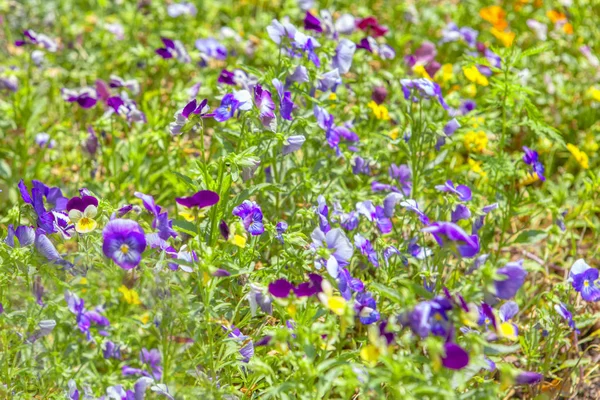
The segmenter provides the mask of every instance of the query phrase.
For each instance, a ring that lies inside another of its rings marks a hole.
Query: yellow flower
[[[521,185],[526,186],[534,183],[538,181],[539,181],[539,177],[537,173],[532,173],[534,174],[528,173],[527,172],[527,176],[520,182]]]
[[[413,68],[413,73],[419,77],[429,79],[427,80],[432,80],[431,76],[429,74],[423,65],[419,64],[416,64]]]
[[[502,8],[498,6],[494,5],[492,6],[486,7],[480,10],[480,14],[481,18],[493,24],[496,29],[503,30],[508,26],[506,19],[506,14]]]
[[[503,322],[499,327],[499,331],[501,335],[502,336],[509,339],[510,340],[515,341],[517,340],[518,332],[517,328],[513,323],[509,322]]]
[[[244,248],[246,245],[247,239],[244,237],[236,234],[233,236],[232,243],[241,248]]]
[[[374,115],[377,119],[386,121],[390,119],[387,107],[383,104],[379,105],[374,101],[370,101],[367,105],[372,110]]]
[[[572,24],[567,22],[567,23],[564,24],[562,28],[564,33],[569,34],[573,34],[573,28]]]
[[[470,168],[471,171],[483,177],[487,176],[487,173],[481,168],[482,162],[478,162],[470,158],[468,160],[468,164]]]
[[[88,283],[88,279],[85,277],[83,277],[81,278],[79,283],[82,285],[87,285]]]
[[[567,144],[568,149],[583,169],[589,169],[589,159],[587,154],[572,144]]]
[[[147,324],[150,320],[150,318],[149,313],[146,313],[142,315],[135,318],[137,319],[144,324]]]
[[[487,86],[489,83],[487,77],[480,73],[479,69],[474,65],[470,67],[463,67],[463,71],[465,75],[470,81],[478,84],[482,86]]]
[[[329,96],[329,100],[333,101],[337,100],[337,95],[334,93],[330,93]]]
[[[452,64],[447,63],[442,66],[435,76],[437,82],[445,83],[453,79],[454,75],[453,72],[453,68]]]
[[[464,141],[464,145],[467,151],[480,153],[487,148],[488,141],[488,137],[484,131],[470,131],[465,134],[463,141]]]
[[[342,296],[333,296],[333,289],[329,281],[324,280],[322,284],[322,292],[317,295],[322,304],[332,311],[336,314],[341,316],[345,313],[346,307],[346,301]]]
[[[471,83],[472,84],[467,85],[462,89],[466,96],[469,97],[473,98],[476,96],[477,92],[477,87],[475,84]]]
[[[181,211],[183,212],[179,212],[179,215],[183,217],[186,221],[191,222],[192,222],[196,219],[195,218],[194,214],[187,212]]]
[[[590,87],[588,91],[588,95],[598,102],[600,102],[600,90],[595,88],[596,87]]]
[[[508,32],[502,31],[494,27],[490,29],[491,33],[504,44],[505,47],[511,47],[515,38],[515,33],[513,32]]]
[[[399,131],[398,128],[393,128],[388,134],[392,140],[396,140],[397,139],[399,135]]]
[[[75,230],[79,233],[88,233],[94,230],[98,226],[94,218],[97,214],[97,208],[94,204],[89,204],[83,212],[77,209],[71,209],[68,214],[69,218],[75,225]]]
[[[364,362],[373,366],[375,365],[379,357],[380,353],[379,349],[375,345],[369,344],[367,345],[362,347],[360,354],[361,357]]]
[[[138,293],[133,289],[130,289],[123,285],[117,290],[123,294],[123,297],[126,303],[130,304],[137,305],[141,304]]]

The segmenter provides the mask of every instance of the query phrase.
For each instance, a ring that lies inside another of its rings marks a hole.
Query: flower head
[[[98,199],[92,196],[85,195],[80,197],[74,197],[68,201],[66,208],[67,208],[69,218],[75,225],[75,230],[79,233],[88,233],[92,231],[97,227],[97,222],[93,219],[97,216]]]
[[[243,203],[237,206],[233,210],[233,215],[238,216],[242,221],[246,230],[251,234],[255,236],[264,233],[263,215],[262,210],[259,205],[255,202],[246,199]]]
[[[142,254],[146,248],[147,243],[143,230],[137,222],[125,219],[112,219],[105,227],[103,231],[103,251],[106,257],[110,258],[123,269],[131,269],[136,267],[140,263]]]

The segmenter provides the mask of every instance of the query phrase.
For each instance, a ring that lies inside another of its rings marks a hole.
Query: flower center
[[[589,280],[585,280],[584,283],[584,287],[589,287],[590,285],[590,284]]]
[[[123,254],[127,254],[129,251],[129,246],[125,244],[123,244],[120,248],[120,249]]]

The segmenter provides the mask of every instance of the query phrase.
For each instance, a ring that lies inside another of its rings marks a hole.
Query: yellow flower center
[[[590,285],[590,284],[589,280],[585,280],[584,283],[584,287],[589,287]]]
[[[125,244],[123,244],[120,248],[121,252],[124,254],[128,254],[129,250],[129,246]]]

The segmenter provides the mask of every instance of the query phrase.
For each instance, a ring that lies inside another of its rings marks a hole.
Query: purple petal
[[[196,207],[201,208],[208,207],[218,203],[220,199],[219,195],[215,192],[208,190],[202,190],[189,197],[177,198],[175,199],[177,203],[184,206],[188,208]]]

